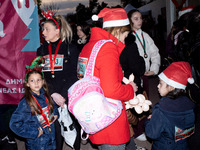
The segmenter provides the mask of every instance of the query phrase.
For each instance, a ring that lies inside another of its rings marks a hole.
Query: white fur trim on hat
[[[188,78],[188,82],[191,84],[195,83],[194,82],[194,79],[192,78]]]
[[[184,7],[178,12],[179,18],[186,13],[191,12],[192,11],[194,7],[192,6],[187,6],[189,7]]]
[[[97,15],[93,15],[92,18],[93,21],[98,21],[99,17]]]
[[[185,91],[186,86],[184,85],[174,81],[170,79],[163,73],[163,72],[159,74],[158,77],[169,85],[175,88],[182,89],[184,89]]]
[[[130,23],[129,24],[129,19],[128,18],[123,20],[119,20],[107,21],[103,22],[103,28],[108,27],[115,27],[129,25]]]

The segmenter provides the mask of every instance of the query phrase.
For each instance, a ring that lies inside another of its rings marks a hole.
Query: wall
[[[161,8],[166,7],[166,0],[157,0],[155,1],[154,1],[150,3],[139,8],[139,10],[144,11],[150,11],[151,9],[152,13],[152,16],[155,20],[156,24],[157,22],[157,17],[160,13],[161,15]]]

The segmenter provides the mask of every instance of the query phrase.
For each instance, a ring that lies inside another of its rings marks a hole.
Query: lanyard
[[[56,48],[56,49],[53,60],[52,59],[52,54],[51,43],[49,43],[48,49],[49,51],[50,63],[52,78],[54,78],[55,77],[54,72],[54,67],[57,54],[60,46],[62,42],[61,40],[60,40]]]
[[[42,109],[40,105],[34,96],[32,95],[33,98],[38,106],[42,112],[41,113],[43,117],[49,128],[49,132],[51,132],[50,123],[49,124],[50,120],[50,114],[49,105],[46,97],[45,95],[45,99],[47,106],[48,110],[49,120],[47,119],[46,115],[45,115],[43,110]]]
[[[144,51],[144,58],[147,58],[148,56],[146,52],[146,46],[143,34],[143,31],[141,34],[143,41],[143,45],[142,42],[137,33],[133,30],[133,32],[134,32],[142,47]]]

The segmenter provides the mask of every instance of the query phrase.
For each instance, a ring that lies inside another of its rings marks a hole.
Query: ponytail
[[[71,27],[64,17],[60,15],[59,14],[56,18],[55,16],[56,20],[58,20],[60,28],[60,37],[62,40],[62,41],[66,40],[70,43],[72,40],[73,33]]]

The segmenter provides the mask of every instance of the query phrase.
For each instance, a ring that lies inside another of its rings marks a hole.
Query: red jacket
[[[116,145],[125,143],[129,141],[130,137],[129,126],[127,118],[126,113],[124,102],[125,101],[132,99],[134,96],[134,91],[131,85],[124,85],[121,83],[123,76],[123,75],[119,60],[120,55],[125,46],[125,45],[112,35],[106,31],[100,28],[94,27],[91,31],[91,35],[89,43],[86,44],[82,50],[80,54],[80,57],[87,58],[91,57],[90,56],[91,51],[94,45],[97,41],[105,39],[106,40],[111,39],[114,43],[109,42],[104,44],[100,50],[97,56],[95,64],[94,72],[94,76],[100,78],[101,86],[103,90],[105,96],[109,98],[120,100],[123,102],[123,108],[122,113],[118,119],[112,124],[106,128],[100,131],[95,134],[89,136],[90,139],[92,143],[97,144],[109,144]]]

